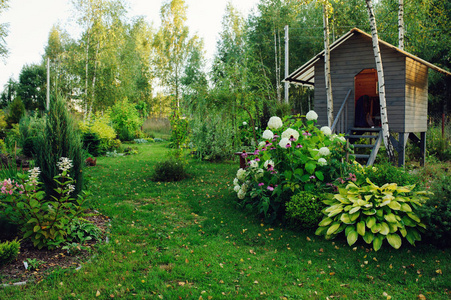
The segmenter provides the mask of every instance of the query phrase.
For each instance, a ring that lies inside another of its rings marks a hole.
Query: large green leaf
[[[322,220],[321,221],[318,225],[319,226],[326,226],[330,224],[331,222],[332,224],[333,219],[328,217],[326,218],[325,218]]]
[[[373,247],[375,251],[377,251],[381,248],[384,237],[385,236],[380,235],[376,235],[373,241]]]
[[[360,208],[362,207],[358,206],[353,208],[349,211],[349,214],[353,214],[360,210]]]
[[[399,202],[392,200],[388,205],[391,209],[396,210],[400,210],[401,208],[401,204]]]
[[[398,234],[388,234],[387,237],[387,239],[389,243],[393,248],[398,249],[400,248],[402,243],[401,238]]]
[[[306,163],[305,168],[305,169],[308,173],[313,174],[316,168],[316,163],[312,161],[310,161]]]
[[[329,228],[326,233],[326,235],[332,235],[339,229],[340,225],[340,223],[339,223],[335,222],[337,223],[332,224]]]
[[[376,223],[376,218],[372,216],[370,218],[369,216],[366,220],[366,225],[370,230]]]
[[[364,236],[363,237],[364,241],[368,244],[370,244],[373,240],[374,238],[374,234],[371,232],[370,231],[366,231]]]
[[[391,213],[388,214],[384,216],[384,217],[386,221],[391,223],[395,223],[397,222],[395,214]]]
[[[322,172],[318,171],[317,172],[316,170],[315,175],[320,181],[323,181],[324,180],[324,176]]]
[[[348,213],[343,213],[340,218],[341,221],[346,224],[351,224],[354,222],[352,222]]]
[[[362,219],[362,221],[359,221],[357,224],[357,230],[358,234],[361,234],[359,235],[364,236],[365,234],[365,223]]]
[[[324,235],[326,234],[328,227],[318,227],[316,231],[315,230],[315,235],[320,235],[318,236]]]
[[[413,213],[407,213],[408,216],[415,221],[419,223],[421,222],[420,218],[416,215]]]
[[[412,212],[412,208],[406,203],[402,203],[401,206],[401,211],[406,212]]]
[[[358,237],[358,233],[355,231],[351,231],[347,236],[347,241],[350,246],[351,246],[357,241]]]
[[[381,225],[380,223],[376,223],[375,225],[371,227],[371,231],[374,233],[378,233],[381,229]]]
[[[351,222],[354,222],[360,215],[360,211],[357,212],[352,214],[350,214],[350,218]]]
[[[373,208],[369,210],[363,210],[362,212],[367,215],[373,215],[377,213],[375,212],[377,212],[375,208]]]
[[[390,233],[390,229],[389,225],[385,222],[381,222],[381,227],[380,234],[387,235]]]

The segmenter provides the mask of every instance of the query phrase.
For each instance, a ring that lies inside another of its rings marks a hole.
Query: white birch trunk
[[[275,62],[276,80],[276,89],[277,101],[280,102],[281,102],[281,95],[279,87],[279,67],[280,69],[278,58],[277,38],[277,33],[275,27],[274,30],[274,42],[275,58]]]
[[[86,56],[85,69],[85,103],[84,116],[85,120],[87,118],[88,106],[88,80],[89,62],[89,46],[90,38],[89,40],[90,34],[89,36],[89,31],[88,29],[87,35],[87,39],[85,51]]]
[[[334,119],[333,112],[333,100],[331,80],[330,65],[330,56],[329,33],[329,29],[328,14],[327,5],[323,3],[323,14],[324,36],[324,47],[325,51],[324,58],[325,83],[327,103],[327,114],[328,126],[331,127],[333,123]]]
[[[398,48],[402,50],[404,50],[404,9],[403,0],[399,0],[398,19],[398,27],[399,39],[399,43]]]
[[[369,17],[372,34],[373,49],[378,77],[379,97],[380,106],[381,122],[382,131],[384,143],[387,153],[391,162],[394,158],[393,147],[390,141],[390,137],[388,119],[386,103],[385,82],[384,74],[381,55],[379,46],[377,29],[376,22],[373,10],[372,4],[372,0],[365,0],[367,6]]]

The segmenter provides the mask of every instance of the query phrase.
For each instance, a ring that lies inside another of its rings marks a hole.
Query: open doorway
[[[364,69],[354,77],[355,104],[355,127],[376,127],[380,126],[380,113],[379,104],[378,81],[377,73],[376,69]]]

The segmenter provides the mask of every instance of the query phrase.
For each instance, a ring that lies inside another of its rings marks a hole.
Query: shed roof
[[[323,50],[307,62],[302,66],[296,70],[283,80],[285,82],[289,82],[297,84],[308,85],[314,85],[315,63],[319,60],[324,56],[325,51]],[[384,45],[391,49],[392,49],[407,57],[419,62],[436,71],[442,73],[446,75],[451,76],[451,72],[447,71],[432,64],[412,54],[402,50],[386,42],[379,39],[379,43]],[[371,40],[372,36],[357,28],[353,28],[352,30],[343,35],[330,45],[330,50],[331,52],[345,42],[350,38],[355,35],[359,34]]]

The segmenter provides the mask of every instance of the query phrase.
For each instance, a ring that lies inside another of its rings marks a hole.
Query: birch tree
[[[398,14],[398,41],[399,39],[398,47],[399,49],[404,50],[404,7],[403,0],[399,0],[399,2],[398,7],[399,5]]]
[[[373,50],[374,54],[376,67],[378,76],[379,98],[380,105],[381,123],[383,138],[387,153],[392,162],[394,158],[393,147],[390,141],[390,137],[388,120],[386,100],[385,85],[385,81],[382,61],[379,44],[378,37],[376,22],[374,13],[373,9],[372,0],[365,0],[366,2],[368,12],[372,35]]]
[[[329,10],[331,7],[327,0],[323,4],[323,20],[324,42],[324,62],[325,82],[327,105],[327,114],[328,126],[331,127],[333,123],[334,119],[333,112],[333,100],[332,85],[330,65],[330,54],[329,31]]]
[[[0,57],[5,58],[7,57],[8,51],[7,46],[4,38],[8,35],[8,24],[2,23],[0,23]],[[8,0],[0,0],[0,16],[8,7]]]

